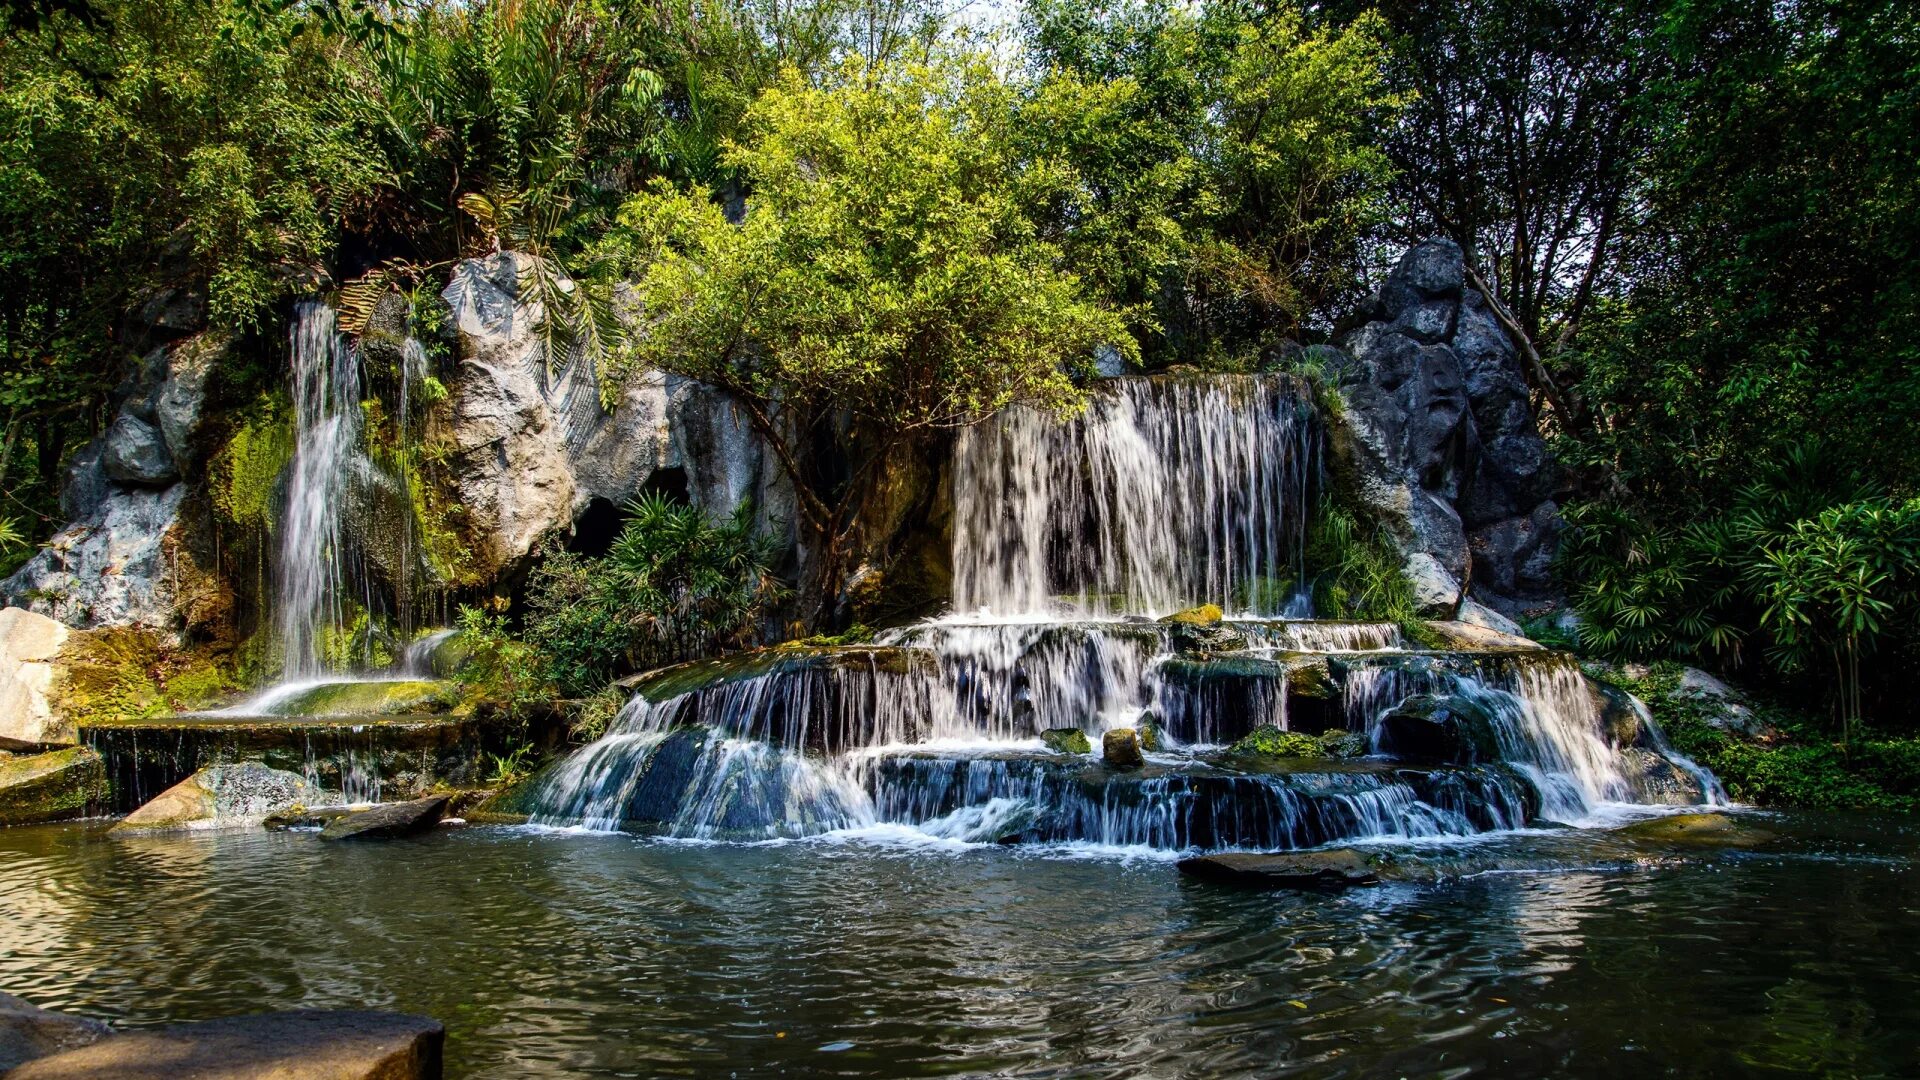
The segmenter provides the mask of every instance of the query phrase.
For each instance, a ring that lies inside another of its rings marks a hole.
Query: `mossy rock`
[[[1109,767],[1121,770],[1137,770],[1145,764],[1138,732],[1131,728],[1115,728],[1105,732],[1103,736],[1103,758]]]
[[[1770,831],[1745,824],[1725,813],[1693,813],[1659,817],[1630,824],[1618,830],[1618,835],[1638,841],[1666,845],[1745,848],[1763,846],[1775,837]]]
[[[401,681],[348,682],[321,684],[277,702],[267,710],[271,716],[380,716],[413,715],[437,712],[444,707],[447,684],[437,680],[405,680]]]
[[[1320,740],[1305,734],[1283,730],[1272,724],[1259,726],[1232,745],[1229,751],[1231,755],[1279,758],[1308,758],[1325,756],[1325,750]]]
[[[1149,712],[1142,715],[1136,725],[1136,729],[1142,749],[1149,752],[1159,752],[1166,746],[1166,738],[1162,725],[1153,713]]]
[[[108,793],[103,759],[90,747],[80,746],[46,753],[21,756],[0,756],[0,827],[68,819],[83,815],[90,805],[104,801]]]
[[[1041,732],[1040,737],[1047,748],[1058,753],[1084,755],[1091,754],[1092,750],[1090,741],[1084,732],[1076,728],[1056,728]]]
[[[1204,604],[1166,616],[1159,620],[1162,624],[1177,625],[1210,626],[1219,624],[1224,618],[1224,611],[1217,604]]]
[[[1323,756],[1334,758],[1354,758],[1366,756],[1371,750],[1368,738],[1364,733],[1335,728],[1325,731],[1318,738]]]

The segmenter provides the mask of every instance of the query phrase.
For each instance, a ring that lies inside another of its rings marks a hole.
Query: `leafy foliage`
[[[1333,497],[1323,497],[1311,518],[1305,553],[1305,569],[1312,583],[1315,609],[1322,617],[1410,622],[1417,619],[1411,586],[1404,573],[1400,556],[1372,522],[1364,523]]]
[[[756,533],[750,506],[743,505],[728,521],[712,524],[698,507],[672,502],[657,494],[645,496],[629,507],[631,517],[606,557],[597,560],[560,552],[547,558],[536,571],[529,592],[526,642],[538,653],[541,676],[568,697],[593,693],[618,674],[713,653],[742,643],[783,590],[770,571],[776,551],[768,539]]]

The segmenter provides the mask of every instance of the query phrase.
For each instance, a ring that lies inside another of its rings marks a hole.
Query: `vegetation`
[[[1096,349],[1135,367],[1273,368],[1290,344],[1328,340],[1405,241],[1438,233],[1457,240],[1522,352],[1529,387],[1565,470],[1563,574],[1583,616],[1577,646],[1600,656],[1707,663],[1830,714],[1848,754],[1912,723],[1902,678],[1920,658],[1920,235],[1920,7],[1897,0],[1505,0],[1479,5],[1032,0],[1001,39],[971,33],[937,0],[675,1],[521,0],[375,5],[274,0],[89,0],[15,6],[0,55],[0,571],[62,525],[57,489],[71,452],[109,418],[117,386],[154,347],[201,326],[231,340],[212,379],[223,402],[208,491],[223,522],[259,531],[289,439],[264,356],[294,298],[329,292],[352,332],[376,334],[374,311],[404,294],[418,338],[440,349],[435,294],[464,257],[514,250],[555,354],[585,348],[614,376],[644,363],[730,391],[791,476],[813,577],[794,583],[802,634],[843,631],[853,612],[837,591],[883,540],[898,494],[884,480],[945,433],[1015,402],[1071,413]],[[767,613],[768,559],[730,525],[709,525],[733,562],[711,566],[678,547],[545,565],[523,612],[529,654],[508,650],[504,612],[471,617],[505,650],[483,666],[506,685],[588,691],[614,669],[728,645]],[[1306,552],[1323,612],[1405,620],[1412,601],[1373,525],[1329,506]],[[391,448],[436,573],[469,589],[434,442]]]
[[[1833,733],[1794,710],[1766,702],[1753,703],[1751,724],[1763,734],[1758,738],[1727,730],[1723,723],[1728,707],[1710,696],[1679,693],[1680,666],[1667,661],[1635,679],[1614,671],[1603,676],[1645,700],[1674,747],[1714,773],[1734,799],[1763,805],[1835,810],[1892,810],[1911,813],[1920,808],[1920,737],[1889,732],[1857,731],[1849,744],[1835,740]]]

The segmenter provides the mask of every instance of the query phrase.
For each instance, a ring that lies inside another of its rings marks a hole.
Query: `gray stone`
[[[109,1035],[111,1030],[102,1022],[43,1009],[5,993],[0,993],[0,1074],[34,1059],[84,1047]]]
[[[225,1018],[130,1032],[100,1039],[87,1046],[31,1061],[9,1074],[9,1080],[79,1080],[111,1076],[123,1080],[265,1080],[437,1080],[443,1073],[444,1027],[425,1016],[367,1011],[302,1011]]]
[[[216,335],[203,334],[171,348],[166,354],[166,376],[154,393],[152,400],[153,419],[172,461],[179,467],[190,468],[197,460],[194,438],[199,429],[208,389],[208,380],[226,349],[228,341]]]
[[[115,489],[106,475],[102,460],[105,442],[103,437],[90,440],[74,452],[68,463],[65,481],[61,493],[61,510],[69,521],[79,521],[93,517],[100,506]]]
[[[206,324],[206,300],[204,292],[198,285],[174,288],[162,288],[153,293],[142,307],[139,317],[140,321],[150,328],[171,334],[186,334],[198,331]]]
[[[129,486],[158,486],[166,484],[178,477],[178,471],[160,432],[154,425],[127,412],[122,412],[107,431],[101,460],[107,476],[113,480]]]
[[[1438,615],[1459,596],[1457,583],[1471,581],[1474,599],[1508,619],[1551,604],[1557,592],[1551,566],[1559,534],[1558,507],[1552,500],[1560,479],[1532,413],[1526,381],[1512,342],[1498,323],[1487,300],[1466,284],[1460,249],[1449,241],[1432,241],[1407,251],[1372,302],[1371,319],[1348,334],[1343,342],[1353,361],[1338,379],[1344,409],[1329,433],[1336,478],[1387,531],[1408,561],[1424,614]],[[1448,582],[1457,586],[1443,602]]]
[[[1457,609],[1462,591],[1459,582],[1430,552],[1417,551],[1408,558],[1403,571],[1411,586],[1416,611],[1423,616],[1433,618],[1452,618]]]
[[[384,804],[346,815],[331,822],[320,834],[322,840],[361,840],[398,838],[431,831],[445,814],[450,797],[441,795],[404,802]]]
[[[1496,611],[1472,599],[1467,599],[1461,603],[1457,618],[1459,622],[1480,627],[1508,636],[1524,639],[1526,634],[1519,624]]]
[[[565,533],[596,498],[620,506],[643,492],[661,469],[681,470],[690,499],[718,518],[751,500],[762,528],[775,528],[790,539],[795,505],[790,485],[745,416],[724,393],[698,383],[655,372],[638,372],[622,384],[613,412],[604,411],[595,363],[582,355],[548,358],[539,325],[544,310],[520,300],[521,277],[533,267],[526,256],[506,253],[460,263],[444,295],[458,334],[461,363],[447,402],[433,421],[454,451],[451,462],[456,498],[467,514],[465,526],[483,572],[498,573],[520,565],[543,537]]]
[[[92,517],[70,524],[0,587],[6,601],[48,615],[73,627],[142,626],[171,633],[177,625],[176,602],[193,575],[181,573],[167,540],[175,528],[187,485],[177,484],[163,490],[114,490],[96,507]]]
[[[1116,728],[1105,731],[1102,741],[1102,756],[1108,766],[1116,769],[1133,770],[1144,766],[1144,758],[1137,730],[1130,728]]]
[[[301,776],[251,762],[204,767],[132,812],[110,830],[114,835],[179,830],[258,827],[269,818],[314,800],[319,796]]]
[[[21,750],[76,743],[78,735],[72,723],[58,713],[50,698],[57,673],[56,660],[69,632],[64,624],[40,614],[17,607],[0,608],[0,750]]]
[[[1177,865],[1180,872],[1199,879],[1255,888],[1326,891],[1378,884],[1380,877],[1379,870],[1368,856],[1352,849],[1331,849],[1265,854],[1243,853],[1224,853],[1183,859]]]

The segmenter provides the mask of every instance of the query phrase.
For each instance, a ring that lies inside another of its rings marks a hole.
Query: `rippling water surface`
[[[1546,859],[1556,870],[1483,874],[1445,885],[1393,885],[1330,896],[1246,892],[1182,879],[1165,860],[888,843],[883,836],[756,846],[708,846],[512,828],[466,828],[391,844],[323,845],[310,835],[277,833],[109,841],[99,823],[0,830],[0,988],[43,1004],[139,1025],[289,1007],[381,1007],[432,1014],[449,1027],[449,1076],[757,1076],[1788,1075],[1920,1074],[1920,838],[1909,822],[1771,818],[1785,839],[1769,853],[1723,853],[1652,867],[1588,858],[1579,835],[1485,841]]]

